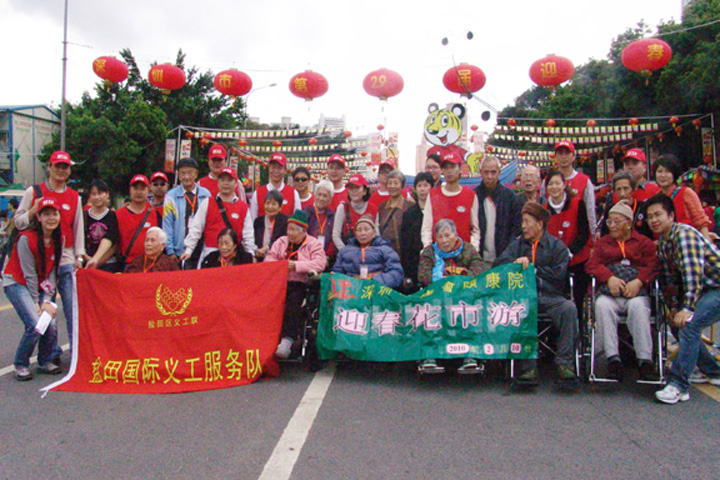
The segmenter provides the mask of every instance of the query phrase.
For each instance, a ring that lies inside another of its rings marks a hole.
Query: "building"
[[[45,179],[44,169],[38,158],[44,146],[51,141],[53,134],[59,133],[60,125],[60,115],[52,109],[44,105],[34,105],[30,106],[0,106],[0,182],[7,184],[20,184],[24,186],[39,183]]]

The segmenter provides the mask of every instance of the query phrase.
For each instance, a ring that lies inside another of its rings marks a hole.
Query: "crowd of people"
[[[576,152],[573,143],[565,139],[555,145],[556,168],[544,173],[530,164],[521,171],[519,194],[499,182],[501,162],[487,154],[480,167],[481,180],[473,190],[460,184],[462,160],[455,152],[429,151],[425,171],[417,175],[411,188],[391,160],[379,165],[377,190],[372,191],[367,178],[357,172],[344,181],[349,170],[342,155],[328,158],[327,177],[312,188],[310,171],[303,166],[289,173],[285,155],[275,152],[268,161],[269,182],[247,197],[234,168],[226,166],[227,150],[221,145],[212,145],[208,157],[209,175],[198,180],[200,165],[191,157],[177,161],[177,185],[171,189],[166,173],[136,174],[129,183],[129,203],[113,211],[107,182],[95,180],[87,188],[87,204],[68,184],[72,162],[67,152],[52,153],[47,181],[28,188],[12,218],[18,234],[8,249],[9,259],[3,270],[4,291],[26,327],[14,360],[17,380],[29,380],[29,357],[38,344],[38,373],[61,373],[56,323],[41,332],[35,328],[41,312],[55,316],[54,296],[59,293],[72,342],[73,269],[95,268],[114,273],[143,273],[202,268],[221,268],[256,262],[288,261],[286,310],[276,355],[286,359],[297,351],[302,320],[299,315],[311,272],[334,272],[374,281],[408,294],[449,275],[477,275],[502,264],[515,263],[535,269],[539,313],[548,317],[558,333],[555,363],[560,382],[576,383],[578,376],[574,363],[584,303],[592,277],[598,284],[595,312],[598,344],[606,362],[607,376],[618,381],[624,374],[617,333],[619,318],[626,315],[641,380],[657,375],[653,362],[649,296],[656,277],[661,281],[680,348],[665,387],[654,395],[661,402],[688,401],[690,381],[706,381],[720,386],[720,368],[701,340],[702,329],[717,322],[720,303],[720,252],[714,242],[716,235],[695,191],[677,185],[682,166],[674,155],[662,155],[651,166],[657,183],[647,181],[647,161],[641,149],[629,149],[622,158],[623,168],[612,180],[612,190],[596,211],[595,189],[589,177],[575,169]],[[536,361],[519,362],[517,381],[533,384],[538,379]],[[430,357],[418,363],[421,373],[443,373],[446,366]],[[480,373],[484,367],[479,359],[465,358],[457,373]],[[573,277],[572,299],[567,282]]]

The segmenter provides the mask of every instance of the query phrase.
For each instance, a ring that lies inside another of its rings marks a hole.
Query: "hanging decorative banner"
[[[184,139],[179,143],[181,143],[180,148],[180,154],[179,159],[190,157],[191,156],[192,142],[192,141],[188,139]]]
[[[715,168],[714,162],[712,128],[702,128],[701,131],[703,154],[703,162],[707,165],[711,165]]]
[[[496,268],[476,277],[454,276],[445,278],[410,296],[406,296],[371,280],[361,280],[338,274],[323,275],[321,286],[321,311],[317,342],[321,359],[331,359],[338,352],[352,359],[367,361],[409,361],[430,358],[443,358],[528,359],[537,357],[537,298],[534,266],[523,270],[519,264],[510,264]]]
[[[77,272],[77,355],[67,376],[46,389],[100,393],[172,393],[232,387],[252,383],[262,375],[277,376],[279,371],[275,354],[283,318],[287,277],[287,262],[273,262],[222,268],[156,273],[115,275],[93,269],[82,269]]]
[[[173,173],[175,168],[175,163],[176,149],[177,143],[176,139],[167,139],[166,142],[164,169],[165,173]]]

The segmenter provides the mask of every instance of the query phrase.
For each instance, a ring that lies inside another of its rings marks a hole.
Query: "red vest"
[[[347,201],[344,205],[345,214],[345,218],[342,230],[342,235],[345,236],[349,235],[351,225],[353,230],[356,223],[359,218],[364,215],[371,215],[374,219],[377,214],[377,207],[374,205],[368,202],[364,213],[362,215],[353,209],[352,205]]]
[[[11,253],[10,258],[3,273],[11,275],[18,284],[26,285],[26,281],[22,269],[20,262],[16,244]],[[27,237],[28,241],[29,247],[35,259],[36,271],[40,268],[40,257],[38,247],[38,233],[34,230],[26,230],[19,233],[21,235]],[[46,271],[44,275],[38,271],[38,284],[50,276],[55,263],[54,252],[54,246],[52,241],[49,246],[45,247]]]
[[[333,212],[337,212],[338,206],[344,201],[348,201],[347,193],[347,189],[342,190],[344,191],[338,193],[334,193],[333,197],[330,203],[329,207]]]
[[[304,210],[306,207],[315,205],[314,204],[314,195],[311,194],[308,198],[307,200],[303,201],[301,199],[301,208]]]
[[[583,199],[579,196],[575,196],[570,199],[569,207],[558,213],[552,215],[548,222],[547,231],[552,235],[560,239],[568,248],[576,238],[578,234],[578,216],[587,214],[584,212],[579,212],[579,202]],[[572,266],[585,261],[589,258],[590,246],[590,238],[588,241],[578,253],[573,256],[569,265]],[[551,209],[546,205],[549,211]]]
[[[39,185],[43,193],[43,197],[52,198],[56,200],[60,205],[61,219],[61,231],[65,241],[65,247],[72,247],[74,243],[73,227],[78,206],[80,201],[78,192],[68,187],[62,193],[54,192],[48,188],[46,182]],[[35,200],[35,195],[33,190],[33,203]]]
[[[119,232],[118,253],[124,255],[143,218],[144,218],[148,208],[152,209],[146,220],[141,232],[133,243],[132,248],[126,259],[126,263],[130,263],[136,256],[144,254],[144,246],[145,236],[148,229],[153,226],[159,226],[157,211],[148,202],[145,209],[141,213],[136,214],[129,210],[128,205],[116,211]]]
[[[208,175],[200,179],[197,183],[201,186],[207,189],[210,193],[210,198],[213,198],[218,195],[219,191],[218,180],[212,178]],[[246,198],[241,196],[240,191],[241,186],[241,182],[239,180],[235,190],[235,194],[241,199]]]
[[[686,224],[692,226],[691,218],[688,213],[685,207],[684,197],[685,193],[685,189],[689,187],[681,186],[683,187],[678,187],[672,192],[671,197],[673,201],[675,209],[675,218],[676,222]]]
[[[660,187],[656,183],[646,182],[642,188],[638,187],[633,193],[633,198],[639,201],[645,201],[661,191]]]
[[[580,172],[576,172],[576,175],[570,180],[566,180],[566,182],[570,187],[570,189],[574,192],[575,196],[580,198],[584,200],[585,190],[590,180],[588,176]]]
[[[284,199],[281,212],[290,217],[294,212],[295,207],[294,202],[294,196],[295,190],[287,184],[285,184],[280,192],[283,195]],[[266,184],[257,190],[258,217],[263,216],[265,213],[264,201],[268,191],[269,191]]]
[[[440,219],[448,219],[453,220],[456,226],[458,236],[466,242],[470,242],[471,220],[470,216],[475,198],[475,192],[463,186],[462,191],[457,195],[451,197],[443,194],[441,187],[437,187],[430,190],[433,219],[433,240],[435,240],[434,226]]]
[[[217,201],[214,197],[208,199],[208,206],[204,234],[204,238],[205,246],[214,248],[218,248],[218,236],[221,231],[227,227],[219,210]],[[229,222],[236,233],[239,239],[242,239],[243,228],[245,219],[249,208],[246,203],[238,199],[235,203],[223,202]]]
[[[378,208],[380,204],[389,199],[390,199],[390,197],[389,193],[386,195],[382,195],[376,191],[371,194],[369,201],[370,204],[374,205],[376,209]]]

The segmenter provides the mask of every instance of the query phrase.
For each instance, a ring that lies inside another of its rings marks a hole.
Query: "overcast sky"
[[[92,71],[92,60],[103,55],[117,55],[122,48],[130,48],[146,76],[151,62],[173,62],[180,47],[187,53],[186,64],[215,72],[233,67],[250,74],[255,88],[277,82],[277,87],[252,92],[248,102],[249,115],[268,123],[278,123],[283,115],[304,126],[316,123],[321,112],[330,117],[346,116],[349,128],[356,136],[376,130],[376,125],[384,123],[387,131],[399,131],[401,164],[407,173],[414,169],[415,147],[420,141],[428,104],[467,101],[443,88],[442,74],[456,62],[477,64],[487,76],[487,83],[478,95],[500,111],[533,84],[527,73],[532,62],[550,53],[567,57],[577,66],[593,58],[605,58],[613,38],[643,20],[653,28],[662,20],[680,20],[682,0],[585,0],[425,1],[368,0],[360,2],[320,0],[207,0],[203,1],[173,0],[69,0],[67,98],[74,103],[99,80]],[[62,74],[63,0],[0,0],[0,105],[60,104]],[[384,103],[366,94],[361,84],[367,72],[383,67],[398,71],[406,81],[403,92]],[[307,68],[321,73],[329,80],[329,93],[310,103],[293,96],[288,89],[289,78]],[[494,119],[484,124],[479,115],[486,109],[475,100],[467,104],[470,123],[490,131]],[[474,40],[466,40],[466,31],[473,31]],[[450,40],[447,46],[440,44],[444,36]]]

